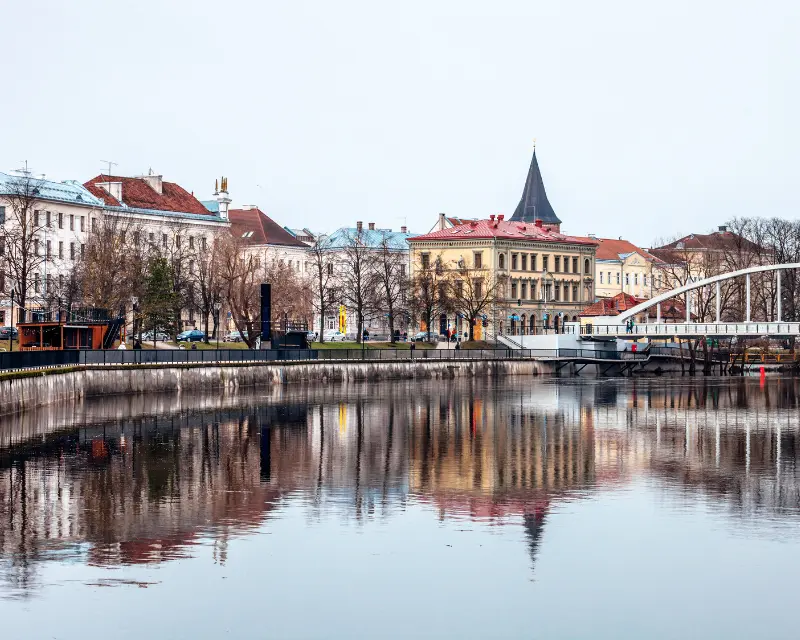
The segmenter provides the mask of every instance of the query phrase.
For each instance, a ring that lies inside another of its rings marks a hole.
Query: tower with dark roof
[[[560,230],[561,221],[557,216],[547,198],[534,147],[533,154],[521,199],[510,221],[533,223],[537,220],[541,220],[543,225],[556,231]]]

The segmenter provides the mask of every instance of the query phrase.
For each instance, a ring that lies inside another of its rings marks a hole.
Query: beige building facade
[[[484,220],[470,222],[409,239],[411,255],[411,276],[439,264],[445,279],[473,279],[477,297],[483,296],[490,287],[495,291],[491,301],[475,319],[465,318],[463,311],[456,310],[440,313],[433,331],[439,334],[455,331],[463,335],[470,321],[476,324],[476,340],[497,334],[528,334],[560,329],[566,321],[576,321],[580,310],[594,300],[595,241],[569,236],[545,228],[539,223],[534,224],[506,221],[502,215]]]

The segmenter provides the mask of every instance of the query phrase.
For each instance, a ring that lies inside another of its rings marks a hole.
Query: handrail
[[[7,371],[82,366],[166,365],[205,364],[211,365],[248,363],[259,364],[317,361],[328,362],[423,361],[439,361],[458,362],[462,361],[527,360],[646,361],[651,355],[646,351],[635,352],[629,351],[582,349],[501,349],[421,349],[417,350],[403,349],[324,349],[320,350],[308,349],[255,350],[235,349],[183,350],[79,350],[0,352],[0,370]]]

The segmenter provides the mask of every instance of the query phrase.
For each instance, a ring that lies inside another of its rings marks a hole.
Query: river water
[[[104,398],[0,418],[0,618],[4,638],[512,638],[795,638],[799,636],[795,589],[800,572],[799,381],[788,378],[606,380],[509,377],[497,380],[424,381],[324,387],[286,386],[240,395]]]

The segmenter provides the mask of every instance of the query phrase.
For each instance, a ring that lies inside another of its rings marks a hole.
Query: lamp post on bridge
[[[220,322],[220,312],[222,304],[218,299],[214,304],[215,311],[216,315],[216,325],[215,329],[216,339],[216,348],[219,349],[219,344]]]
[[[17,291],[15,287],[13,287],[10,292],[11,305],[10,316],[9,346],[9,352],[13,351],[13,342],[14,320],[14,305],[15,297],[19,297]]]

